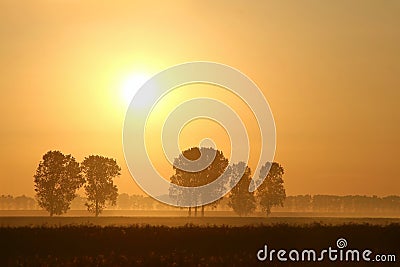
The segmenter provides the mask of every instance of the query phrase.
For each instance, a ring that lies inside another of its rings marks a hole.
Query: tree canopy
[[[229,195],[229,200],[228,205],[240,216],[245,216],[250,214],[254,212],[256,207],[256,203],[255,198],[253,192],[249,192],[249,186],[252,181],[251,172],[250,168],[243,162],[239,162],[239,163],[229,166],[227,171],[231,185],[233,185],[238,181],[236,185],[232,189]],[[243,172],[243,174],[240,178],[240,176]]]
[[[43,157],[39,164],[39,165],[34,176],[34,185],[37,199],[39,206],[50,212],[50,216],[64,214],[70,207],[70,203],[76,196],[76,190],[81,187],[84,181],[80,172],[80,167],[78,162],[76,162],[75,158],[70,155],[65,155],[59,151],[48,151]]]
[[[175,159],[173,168],[175,173],[171,178],[171,183],[181,186],[190,187],[199,187],[210,183],[214,181],[223,174],[228,165],[228,161],[223,154],[223,152],[212,148],[199,147],[194,147],[184,151]],[[205,196],[195,191],[190,191],[189,195],[185,195],[175,187],[171,185],[170,192],[170,196],[176,199],[178,203],[186,199],[190,199],[192,203],[200,203]],[[187,170],[193,168],[200,168],[207,162],[212,162],[207,167],[199,171],[193,172]],[[214,187],[214,191],[224,190],[224,183],[222,182],[218,186]],[[202,206],[202,215],[204,215],[204,205],[198,205],[194,204],[195,214],[198,206]],[[218,192],[207,192],[210,194],[218,194]],[[189,215],[191,210],[189,206]]]
[[[284,183],[283,178],[284,170],[282,166],[278,163],[274,162],[268,162],[260,169],[260,178],[265,177],[264,181],[257,190],[257,196],[259,200],[259,203],[263,211],[266,212],[267,216],[271,213],[271,208],[275,206],[283,206],[286,195],[283,183]],[[269,172],[267,172],[269,168]]]
[[[88,210],[98,216],[107,205],[107,204],[116,205],[116,201],[118,196],[118,190],[113,181],[114,178],[120,175],[121,168],[117,164],[115,159],[108,158],[96,155],[92,155],[87,157],[86,157],[82,163],[82,172],[86,182],[85,187],[87,199],[86,207],[87,205]]]

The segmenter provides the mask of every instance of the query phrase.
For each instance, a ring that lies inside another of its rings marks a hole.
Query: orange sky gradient
[[[126,169],[122,148],[122,128],[127,102],[122,91],[124,81],[138,74],[152,75],[170,66],[190,61],[213,61],[229,65],[240,70],[251,78],[263,92],[271,107],[277,128],[277,147],[275,160],[282,164],[286,171],[284,178],[288,195],[307,194],[352,194],[383,195],[400,194],[400,172],[399,168],[400,134],[400,1],[337,1],[329,3],[324,1],[262,1],[252,4],[247,1],[176,1],[161,3],[149,1],[37,1],[8,1],[0,1],[0,113],[0,194],[25,195],[33,196],[33,174],[43,154],[50,150],[58,150],[76,157],[78,161],[93,153],[115,158],[122,168],[122,175],[115,180],[120,193],[141,193]],[[206,94],[231,102],[249,121],[253,152],[257,152],[257,135],[251,125],[251,118],[238,101],[213,88],[197,86],[189,93],[175,92],[155,116],[155,122],[178,101],[195,94]],[[229,150],[226,134],[221,127],[205,122],[196,122],[182,132],[181,147],[196,145],[201,137],[198,133],[215,136],[217,146]],[[162,165],[155,142],[152,157]],[[160,168],[167,176],[169,168],[165,166]]]

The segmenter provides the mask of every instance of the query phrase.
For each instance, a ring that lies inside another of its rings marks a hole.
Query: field
[[[22,216],[4,217],[0,218],[1,225],[0,232],[0,266],[208,266],[398,266],[400,231],[400,219],[379,218],[277,217],[268,218],[252,217],[245,218],[235,217],[209,217],[199,218],[177,217],[98,217],[46,217]],[[322,262],[279,262],[276,257],[271,261],[260,262],[257,258],[257,252],[267,244],[270,249],[314,249],[318,251],[330,247],[336,248],[336,240],[344,237],[348,243],[348,249],[370,249],[374,254],[395,255],[397,262],[332,262],[325,258]]]

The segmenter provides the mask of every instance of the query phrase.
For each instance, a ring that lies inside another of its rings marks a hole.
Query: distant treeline
[[[361,213],[393,213],[400,214],[400,196],[389,196],[381,197],[375,196],[349,195],[345,196],[327,195],[300,195],[296,196],[288,196],[285,201],[284,207],[275,209],[275,211],[300,212],[316,212]]]
[[[400,214],[400,196],[388,196],[384,197],[372,196],[350,195],[346,196],[326,195],[299,195],[295,196],[287,196],[284,202],[284,207],[274,208],[274,211],[287,212],[320,212],[343,213],[385,213]],[[147,196],[137,195],[130,195],[123,193],[118,196],[117,201],[117,205],[107,209],[120,210],[172,210],[176,208],[163,204]],[[15,197],[8,195],[0,195],[0,210],[38,210],[42,209],[38,205],[35,199],[24,195]],[[78,196],[71,202],[71,210],[86,210],[85,204],[86,200],[83,196]],[[227,211],[232,209],[228,205],[228,198],[223,198],[215,209]]]
[[[35,199],[30,197],[25,196],[25,195],[14,197],[10,195],[1,195],[0,198],[0,210],[36,210],[40,209]]]

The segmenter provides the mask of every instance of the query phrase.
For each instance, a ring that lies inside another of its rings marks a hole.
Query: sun
[[[123,102],[128,106],[136,93],[145,82],[151,78],[151,75],[150,75],[146,73],[141,73],[137,72],[128,76],[122,81],[121,86],[121,97]]]

